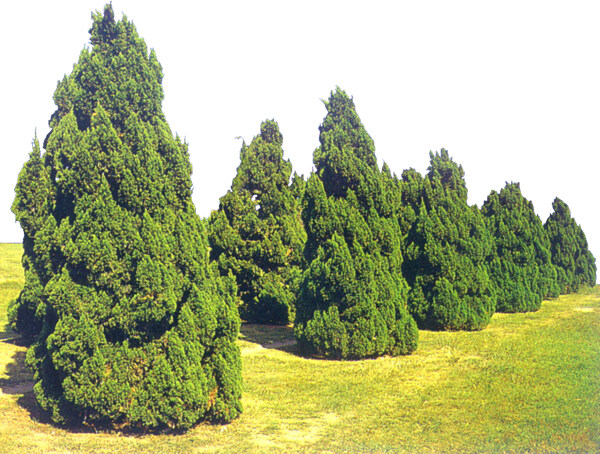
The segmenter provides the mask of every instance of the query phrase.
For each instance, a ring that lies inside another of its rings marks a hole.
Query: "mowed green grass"
[[[496,314],[488,328],[480,332],[420,332],[420,344],[416,353],[406,357],[345,362],[303,358],[296,349],[291,328],[253,325],[243,325],[239,343],[242,352],[244,376],[244,414],[228,426],[202,424],[183,435],[128,436],[117,433],[97,433],[68,430],[50,425],[37,408],[33,396],[31,375],[23,365],[25,349],[6,325],[6,305],[17,295],[23,279],[20,263],[21,246],[0,244],[0,452],[32,453],[111,452],[125,453],[154,452],[164,453],[227,452],[588,452],[600,452],[600,288],[544,302],[539,312],[526,314]]]

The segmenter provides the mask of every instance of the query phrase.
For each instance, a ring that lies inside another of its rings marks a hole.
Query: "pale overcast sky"
[[[297,171],[307,176],[312,169],[312,154],[318,143],[318,127],[326,113],[322,101],[338,85],[354,98],[359,116],[375,142],[380,162],[386,161],[397,175],[410,166],[425,174],[430,152],[445,148],[465,169],[470,203],[480,205],[492,189],[499,191],[507,181],[520,182],[523,195],[532,201],[539,216],[545,221],[556,195],[565,201],[586,233],[593,254],[600,259],[600,212],[598,200],[600,129],[600,2],[594,1],[326,1],[161,1],[113,0],[113,8],[119,20],[124,12],[150,47],[155,49],[164,71],[164,111],[172,130],[187,138],[193,166],[194,200],[199,215],[206,217],[229,188],[239,162],[240,135],[250,142],[264,119],[276,119],[284,138],[284,151]],[[0,23],[0,47],[2,56],[0,126],[3,162],[0,172],[0,241],[20,242],[23,235],[10,210],[18,173],[27,158],[35,131],[42,140],[48,132],[48,119],[55,109],[52,98],[58,80],[70,72],[82,48],[89,45],[90,12],[103,9],[105,1],[30,1],[4,3]]]

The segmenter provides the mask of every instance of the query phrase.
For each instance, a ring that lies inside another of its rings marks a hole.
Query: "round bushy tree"
[[[57,108],[50,121],[51,131],[45,141],[43,156],[37,142],[19,177],[13,209],[24,230],[25,288],[11,311],[17,328],[36,337],[27,354],[27,362],[34,372],[34,391],[40,405],[57,423],[78,423],[127,429],[185,429],[202,420],[230,421],[241,412],[241,359],[236,342],[240,322],[235,305],[235,281],[219,277],[217,270],[209,265],[207,235],[191,200],[191,168],[186,144],[174,137],[162,112],[162,71],[153,51],[149,53],[133,24],[124,18],[116,23],[111,5],[106,6],[103,13],[94,13],[91,34],[92,50],[84,49],[71,74],[59,82],[54,98]]]
[[[440,154],[430,153],[430,165],[425,178],[411,168],[403,173],[402,201],[414,211],[415,219],[406,238],[406,254],[403,271],[411,288],[408,299],[408,307],[420,327],[431,329],[462,330],[475,330],[484,328],[489,322],[495,308],[495,296],[486,266],[486,260],[491,254],[493,242],[478,208],[467,204],[467,192],[463,169],[450,158],[447,151],[442,149]]]
[[[283,160],[282,137],[276,121],[264,121],[261,126],[261,133],[253,139],[249,147],[244,143],[241,150],[241,161],[229,192],[220,199],[219,211],[211,213],[209,235],[212,258],[218,262],[221,273],[226,277],[230,272],[236,277],[241,303],[239,307],[241,318],[249,322],[287,324],[294,320],[296,294],[301,273],[302,253],[306,236],[300,215],[301,209],[300,203],[304,185],[302,177],[295,174],[291,181],[292,166],[289,160]]]
[[[556,272],[550,261],[549,245],[540,220],[534,210],[533,203],[523,197],[518,183],[508,183],[499,193],[492,191],[482,206],[481,210],[486,220],[487,225],[494,238],[495,248],[494,254],[489,266],[490,273],[497,292],[497,312],[522,312],[538,310],[544,297],[549,296],[556,296]]]
[[[374,144],[357,115],[353,101],[345,92],[338,88],[325,103],[327,114],[320,128],[320,146],[314,153],[315,172],[308,178],[303,205],[303,217],[307,233],[305,252],[307,267],[303,275],[297,305],[295,334],[303,351],[331,358],[355,359],[389,354],[393,355],[408,354],[416,348],[418,340],[418,330],[406,307],[407,284],[401,273],[402,257],[398,221],[394,216],[393,197],[391,197],[389,172],[380,172],[376,161]]]
[[[557,197],[553,203],[554,212],[549,217],[543,226],[548,236],[550,243],[551,259],[557,270],[558,285],[561,293],[565,294],[579,291],[582,286],[594,286],[596,282],[596,259],[589,250],[586,236],[582,229],[571,216],[570,210],[567,204]]]

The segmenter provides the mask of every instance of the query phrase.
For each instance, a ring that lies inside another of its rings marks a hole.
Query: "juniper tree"
[[[295,322],[295,334],[302,349],[308,353],[314,353],[332,358],[363,358],[386,354],[397,355],[410,353],[417,347],[418,335],[416,324],[406,309],[406,296],[408,288],[401,272],[402,260],[398,221],[391,214],[394,210],[389,192],[389,177],[378,169],[374,144],[358,117],[353,100],[338,87],[325,103],[327,114],[320,128],[320,147],[314,151],[315,172],[308,178],[303,204],[303,217],[307,233],[305,256],[307,264],[301,283]]]
[[[12,328],[27,337],[35,336],[40,332],[46,307],[42,299],[43,287],[42,282],[47,282],[52,273],[49,267],[51,263],[46,241],[38,241],[37,245],[33,240],[37,234],[40,239],[44,234],[44,229],[52,204],[52,190],[48,172],[42,161],[39,143],[36,137],[28,160],[20,172],[15,190],[16,195],[12,207],[17,219],[21,226],[24,234],[23,245],[24,252],[22,262],[25,273],[25,280],[24,287],[18,298],[10,303],[8,311],[8,318]]]
[[[583,286],[594,286],[596,282],[596,267],[595,258],[589,250],[585,234],[582,229],[571,216],[570,210],[567,204],[557,197],[553,203],[554,212],[549,217],[544,225],[550,243],[551,259],[557,270],[557,277],[560,294],[576,292]]]
[[[413,209],[416,217],[406,237],[406,254],[403,271],[411,288],[408,299],[408,307],[420,327],[431,329],[462,330],[473,330],[482,329],[488,324],[495,307],[495,296],[485,263],[492,250],[492,240],[477,206],[469,206],[463,168],[453,161],[446,150],[442,149],[440,153],[430,153],[430,164],[427,175],[423,177],[412,169],[405,171],[403,176],[402,202]]]
[[[544,297],[556,294],[556,272],[550,261],[549,245],[540,220],[534,210],[533,203],[523,197],[518,183],[509,183],[498,193],[493,190],[481,208],[488,227],[494,238],[495,248],[493,258],[490,262],[489,270],[497,291],[497,312],[520,312],[533,311],[539,308]]]
[[[125,18],[117,22],[109,4],[102,13],[92,14],[91,49],[84,49],[71,74],[59,82],[54,97],[57,108],[50,121],[51,130],[44,143],[45,152],[42,156],[37,142],[19,177],[13,209],[24,231],[25,288],[12,310],[19,331],[37,336],[27,355],[27,363],[34,371],[36,401],[59,423],[77,423],[131,429],[186,429],[201,420],[230,421],[241,412],[241,360],[236,342],[239,326],[233,279],[219,278],[216,270],[209,265],[207,235],[191,200],[191,168],[186,144],[173,135],[162,111],[162,70],[153,51],[149,53],[133,24]]]
[[[211,257],[218,262],[221,273],[226,276],[231,272],[237,281],[241,303],[239,308],[241,317],[249,322],[288,324],[294,320],[295,302],[302,261],[302,253],[306,235],[300,217],[300,201],[304,184],[303,178],[295,174],[291,181],[292,166],[289,160],[283,160],[282,137],[276,121],[264,121],[261,126],[261,133],[253,139],[249,146],[243,144],[240,155],[241,161],[229,191],[220,200],[220,209],[210,215],[210,233]]]

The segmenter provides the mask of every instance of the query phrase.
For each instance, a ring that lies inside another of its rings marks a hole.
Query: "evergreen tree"
[[[554,212],[549,217],[544,225],[545,230],[550,241],[551,259],[557,270],[560,293],[567,293],[578,292],[582,286],[594,286],[596,282],[596,260],[588,248],[586,237],[582,229],[572,217],[568,205],[559,198],[555,198],[553,205]]]
[[[207,235],[191,201],[191,168],[186,144],[174,137],[162,112],[162,71],[153,51],[149,53],[133,24],[125,18],[116,23],[111,5],[106,6],[103,13],[92,14],[91,50],[84,49],[72,73],[59,83],[54,97],[57,108],[50,121],[51,131],[45,141],[43,156],[37,142],[19,177],[13,209],[24,231],[25,288],[11,310],[19,331],[36,336],[27,354],[27,362],[34,372],[36,399],[57,423],[83,423],[95,426],[131,429],[186,429],[201,420],[230,421],[241,412],[241,359],[236,343],[239,327],[233,280],[218,277],[217,270],[209,265]]]
[[[545,296],[556,296],[556,272],[550,261],[549,245],[540,220],[536,214],[532,203],[523,197],[518,183],[506,184],[499,194],[493,190],[481,208],[488,227],[494,238],[495,250],[489,268],[492,279],[496,287],[498,312],[522,312],[538,310]]]
[[[292,164],[283,158],[282,137],[276,121],[264,121],[261,126],[261,133],[253,139],[250,145],[243,144],[241,151],[241,161],[231,187],[227,194],[221,198],[219,210],[211,214],[210,221],[210,231],[211,257],[218,262],[221,273],[226,276],[231,272],[236,277],[241,301],[240,314],[243,319],[251,322],[285,324],[291,323],[294,319],[295,301],[301,269],[303,248],[306,237],[300,215],[300,202],[304,184],[303,178],[295,174],[291,182]]]
[[[447,151],[442,149],[441,153],[430,153],[430,165],[425,178],[412,169],[405,171],[403,175],[402,203],[411,207],[415,214],[415,219],[406,238],[406,257],[402,268],[411,289],[408,299],[409,309],[420,327],[431,329],[462,330],[475,330],[484,328],[488,324],[495,307],[495,296],[485,263],[492,250],[492,240],[478,208],[467,204],[467,192],[463,169],[450,158]]]
[[[300,287],[295,324],[295,334],[303,351],[328,357],[346,359],[371,357],[385,354],[398,355],[411,353],[417,346],[418,330],[406,307],[407,286],[401,272],[402,260],[398,221],[391,215],[394,211],[388,168],[382,173],[377,166],[374,144],[357,115],[353,101],[345,92],[338,88],[325,103],[327,114],[320,128],[320,146],[314,153],[315,172],[308,178],[303,205],[303,217],[307,233],[305,252],[307,264]]]
[[[36,136],[29,158],[20,173],[15,191],[16,195],[12,208],[24,232],[23,246],[24,250],[22,262],[25,273],[25,280],[24,287],[18,298],[10,303],[8,310],[8,318],[12,328],[27,337],[36,336],[41,330],[43,317],[46,307],[42,298],[43,288],[42,281],[47,283],[52,272],[49,268],[51,261],[46,241],[42,238],[46,233],[44,229],[53,201],[53,193],[48,172],[42,160],[39,144]],[[34,242],[36,234],[41,241]]]

